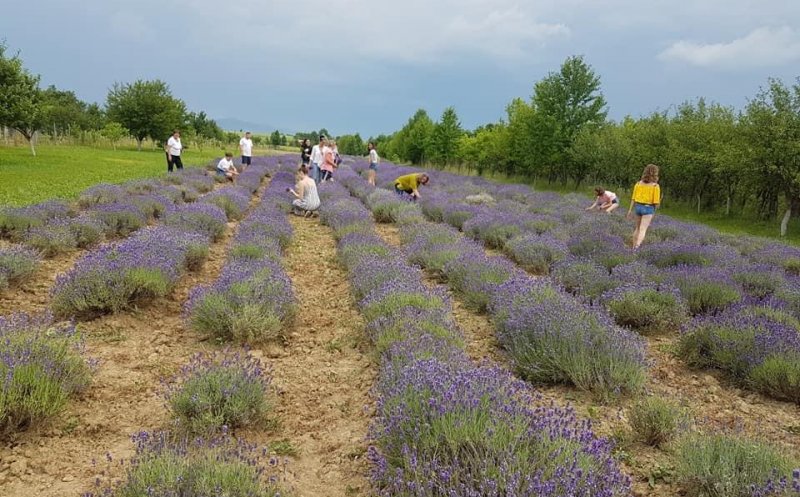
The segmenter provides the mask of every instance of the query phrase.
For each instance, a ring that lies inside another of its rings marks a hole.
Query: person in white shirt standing
[[[239,147],[241,154],[242,164],[242,168],[243,172],[247,165],[251,164],[253,144],[251,137],[251,133],[248,131],[243,138],[241,138],[239,143]]]
[[[325,135],[320,135],[319,139],[319,143],[312,148],[310,160],[311,160],[311,177],[317,185],[319,184],[321,175],[320,174],[320,168],[324,159],[322,147],[323,147],[326,139]]]
[[[224,177],[230,180],[235,182],[235,178],[240,174],[236,169],[233,162],[233,154],[229,152],[226,152],[225,157],[219,161],[216,170],[216,174],[221,177]]]
[[[370,142],[368,145],[369,153],[369,159],[368,180],[369,184],[375,186],[376,182],[376,177],[377,169],[379,162],[379,157],[375,147],[374,143]]]
[[[165,149],[167,160],[168,172],[173,172],[173,166],[179,170],[183,170],[183,166],[181,158],[181,154],[183,147],[180,138],[180,133],[178,130],[174,130],[172,135],[168,140]]]

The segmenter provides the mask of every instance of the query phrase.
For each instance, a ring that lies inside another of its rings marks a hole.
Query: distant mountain
[[[250,131],[254,133],[270,133],[275,131],[276,127],[266,124],[255,123],[235,118],[220,118],[215,120],[222,129],[228,131]]]

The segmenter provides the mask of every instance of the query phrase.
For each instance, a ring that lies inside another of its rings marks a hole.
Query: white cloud
[[[800,32],[787,26],[777,28],[761,27],[752,31],[745,36],[726,43],[709,43],[705,44],[688,41],[678,41],[660,53],[659,57],[663,60],[674,60],[686,62],[694,66],[718,68],[744,68],[781,66],[800,59]]]

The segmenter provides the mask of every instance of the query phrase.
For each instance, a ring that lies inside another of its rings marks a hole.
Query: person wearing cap
[[[319,135],[319,143],[312,148],[310,159],[311,161],[311,178],[315,181],[318,185],[320,181],[320,167],[324,158],[322,149],[324,145],[326,139],[325,135]]]
[[[249,131],[245,133],[244,137],[240,139],[239,148],[241,153],[242,165],[242,169],[244,172],[245,167],[251,164],[253,144],[251,137],[251,133]]]
[[[429,180],[429,176],[424,173],[413,173],[407,175],[401,176],[396,179],[394,183],[396,193],[401,194],[409,194],[415,200],[421,197],[418,191],[419,185],[426,185]]]

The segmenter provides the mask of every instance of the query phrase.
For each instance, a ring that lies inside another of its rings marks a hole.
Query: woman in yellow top
[[[424,173],[414,173],[402,176],[401,176],[396,179],[394,183],[395,187],[395,191],[399,194],[410,194],[414,200],[420,197],[418,190],[419,185],[425,185],[428,183],[429,179],[428,175]]]
[[[634,185],[631,205],[628,212],[629,219],[633,210],[637,216],[636,227],[633,234],[633,248],[637,250],[643,241],[648,228],[652,221],[656,209],[660,203],[660,188],[658,184],[658,166],[650,164],[645,167],[642,175],[641,180]]]

